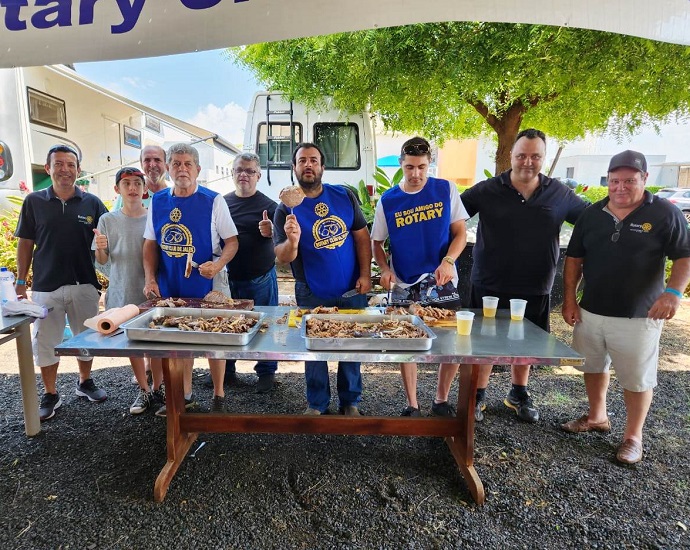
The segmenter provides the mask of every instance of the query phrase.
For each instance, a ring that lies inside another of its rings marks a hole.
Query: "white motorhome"
[[[367,184],[372,184],[376,165],[375,140],[371,116],[368,111],[353,113],[344,113],[330,106],[330,99],[325,109],[311,112],[303,105],[289,100],[283,93],[263,91],[255,94],[248,110],[243,151],[255,153],[261,158],[262,177],[257,189],[277,201],[280,189],[295,182],[291,166],[291,157],[294,145],[300,142],[314,142],[323,150],[325,155],[325,167],[324,182],[335,184],[349,184],[357,187],[362,179]]]
[[[202,170],[198,181],[219,191],[227,192],[233,187],[229,169],[238,149],[218,135],[142,105],[92,83],[67,66],[37,66],[33,67],[0,69],[0,211],[9,208],[8,196],[18,196],[47,187],[51,183],[44,169],[48,148],[59,143],[69,144],[81,153],[82,176],[77,182],[104,200],[113,200],[114,173],[123,165],[138,165],[141,147],[151,144],[166,147],[175,142],[193,143],[200,154]]]

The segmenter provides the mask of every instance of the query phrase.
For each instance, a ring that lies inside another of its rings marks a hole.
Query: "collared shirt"
[[[531,295],[544,295],[550,293],[555,276],[559,253],[559,236],[563,222],[575,223],[588,204],[562,183],[539,173],[539,185],[532,195],[527,199],[511,184],[509,170],[498,176],[478,183],[462,193],[461,199],[470,217],[479,214],[476,242],[473,248],[473,264],[471,278],[473,284],[498,292]]]
[[[619,221],[608,209],[608,197],[594,204],[581,216],[574,229],[566,254],[574,258],[583,258],[584,291],[580,305],[588,311],[599,315],[626,318],[647,317],[648,311],[664,289],[665,262],[666,256],[672,260],[690,257],[690,233],[687,222],[679,209],[668,201],[645,191],[643,204],[624,218],[618,231],[615,226]],[[618,232],[615,242],[611,237]]]
[[[51,292],[65,285],[90,284],[100,290],[93,263],[94,255],[91,249],[94,234],[93,229],[97,227],[100,217],[108,211],[99,198],[76,187],[74,196],[64,201],[55,194],[52,186],[43,190],[31,193],[24,199],[16,231],[14,236],[34,241],[32,291]]]

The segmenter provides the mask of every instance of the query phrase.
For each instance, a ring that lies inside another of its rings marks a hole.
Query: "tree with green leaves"
[[[389,130],[418,133],[442,143],[443,139],[475,137],[494,133],[497,140],[496,173],[510,167],[510,149],[520,128],[537,127],[560,142],[606,131],[621,136],[631,135],[644,123],[660,124],[690,114],[690,48],[623,35],[574,28],[519,24],[456,22],[412,25],[259,44],[228,50],[235,61],[251,69],[268,88],[283,91],[296,100],[318,109],[326,96],[332,96],[337,107],[354,113],[369,105]]]

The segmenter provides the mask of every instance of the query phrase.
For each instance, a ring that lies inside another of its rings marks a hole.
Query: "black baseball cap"
[[[129,167],[122,167],[117,173],[115,177],[115,184],[117,185],[123,177],[131,176],[135,176],[139,177],[143,180],[145,180],[145,176],[143,172],[137,168]]]
[[[626,150],[612,157],[608,168],[608,172],[611,172],[619,168],[631,168],[639,171],[643,173],[647,173],[647,164],[645,156],[639,152],[630,150]]]

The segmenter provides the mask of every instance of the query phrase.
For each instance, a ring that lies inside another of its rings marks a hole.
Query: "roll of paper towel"
[[[102,313],[85,321],[84,325],[88,328],[95,330],[105,335],[109,334],[118,329],[121,324],[131,319],[139,314],[139,309],[137,305],[130,304],[123,307],[109,309]]]

